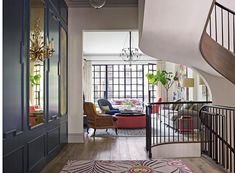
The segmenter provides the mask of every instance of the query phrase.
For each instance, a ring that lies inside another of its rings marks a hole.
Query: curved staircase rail
[[[215,1],[214,7],[211,11],[209,15],[207,23],[201,38],[200,49],[202,54],[204,58],[207,62],[209,64],[218,72],[234,84],[235,84],[235,27],[235,12],[231,10],[216,2]]]
[[[213,159],[216,163],[224,167],[227,172],[235,172],[235,131],[235,108],[233,107],[218,106],[210,105],[204,105],[200,111],[200,117],[202,125],[202,130],[203,128],[201,135],[202,139],[201,148],[202,154],[206,155]]]
[[[161,145],[168,144],[199,143],[201,142],[200,131],[200,126],[199,111],[203,104],[204,105],[212,102],[198,101],[187,101],[185,102],[164,102],[150,103],[146,108],[146,149],[150,158],[152,157],[152,147],[156,147]]]

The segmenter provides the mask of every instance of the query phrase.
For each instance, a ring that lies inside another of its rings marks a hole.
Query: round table
[[[145,114],[141,113],[117,113],[118,114],[115,114],[116,119],[117,117],[117,128],[146,128],[146,119]]]

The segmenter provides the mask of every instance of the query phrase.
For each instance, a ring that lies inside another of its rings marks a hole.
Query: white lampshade
[[[194,78],[187,78],[183,79],[183,87],[188,87],[189,88],[190,87],[194,87]]]

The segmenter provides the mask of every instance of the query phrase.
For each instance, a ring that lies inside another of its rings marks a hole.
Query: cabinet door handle
[[[58,76],[62,75],[61,74],[61,64],[59,60],[58,65]]]
[[[23,58],[24,60],[23,55],[23,50],[24,46],[23,45],[23,41],[21,41],[20,44],[20,64],[23,64],[24,63]]]

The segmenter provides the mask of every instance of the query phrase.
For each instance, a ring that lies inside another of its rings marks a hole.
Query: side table
[[[178,131],[181,132],[192,132],[193,130],[193,120],[191,116],[184,116],[186,115],[182,116],[178,119]]]

